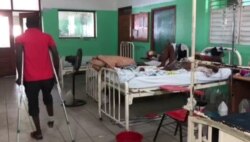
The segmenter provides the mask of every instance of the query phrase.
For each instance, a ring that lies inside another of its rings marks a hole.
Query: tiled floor
[[[125,129],[115,124],[107,118],[103,116],[103,121],[99,121],[97,110],[97,103],[89,97],[86,96],[84,92],[84,76],[78,76],[76,90],[77,98],[81,98],[86,100],[87,104],[83,106],[71,108],[67,108],[69,118],[73,135],[76,141],[77,142],[115,142],[115,135],[124,130]],[[166,110],[182,106],[185,102],[185,96],[177,95],[168,95],[151,98],[136,99],[131,107],[131,113],[133,118],[137,117],[136,122],[130,129],[144,135],[143,142],[152,142],[154,134],[158,126],[159,120],[150,121],[143,119],[138,119],[139,116],[143,116],[148,113],[155,112],[161,113]],[[16,140],[17,119],[18,97],[18,89],[15,83],[15,77],[5,77],[0,79],[0,130],[0,142],[15,142]],[[46,124],[47,120],[47,115],[42,100],[42,95],[40,95],[40,113],[41,125],[44,139],[39,142],[71,142],[62,107],[55,87],[52,93],[54,98],[55,118],[55,124],[54,128],[48,128]],[[20,142],[35,142],[29,135],[34,129],[33,123],[27,113],[27,102],[25,99],[21,109],[21,125]],[[179,136],[173,136],[175,125],[173,124],[163,128],[162,128],[157,139],[157,142],[179,142]],[[71,87],[71,78],[66,76],[65,86],[65,90],[69,90]],[[184,139],[186,142],[186,129],[184,129]]]

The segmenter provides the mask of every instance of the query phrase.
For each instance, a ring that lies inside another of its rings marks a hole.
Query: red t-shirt
[[[50,58],[49,49],[51,47],[56,47],[53,38],[48,34],[44,33],[40,30],[36,28],[30,28],[25,31],[25,33],[16,38],[16,43],[18,44],[22,44],[24,49],[24,81],[35,81],[44,80],[48,79],[53,78],[54,75],[52,65]]]

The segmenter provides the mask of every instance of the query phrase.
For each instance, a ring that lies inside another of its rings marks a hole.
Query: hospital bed
[[[98,101],[98,72],[94,69],[93,69],[91,64],[90,63],[87,67],[86,76],[86,86],[85,90],[86,94],[92,98],[96,101]],[[119,48],[119,55],[125,57],[131,58],[134,59],[134,46],[133,42],[127,41],[121,41]]]
[[[133,42],[125,41],[121,41],[119,49],[120,50],[119,53],[120,56],[127,57],[134,59],[134,46]]]
[[[248,123],[248,121],[250,114],[247,114],[248,116],[244,118],[240,116],[234,116],[237,115],[247,115],[245,114],[235,114],[222,117],[216,116],[219,117],[215,119],[200,112],[194,111],[195,115],[189,115],[188,120],[188,142],[213,142],[215,137],[217,142],[226,142],[230,141],[237,142],[249,142],[250,140],[250,132],[249,125],[245,127],[248,127],[248,131],[246,131],[242,129],[239,128],[242,126],[235,126],[239,124],[244,125]],[[234,56],[236,56],[238,66],[241,67],[242,63],[242,58],[238,50],[234,50]],[[224,51],[229,53],[227,57],[228,57],[228,59],[224,59],[229,62],[229,67],[231,63],[231,56],[232,48],[224,48]],[[207,84],[199,84],[201,85],[196,85],[192,87],[195,89],[199,89],[211,87],[211,85]],[[217,86],[227,84],[227,82],[218,82],[213,84],[213,86]],[[215,132],[214,134],[215,128],[218,132],[218,135],[214,136]],[[204,51],[208,50],[213,48],[214,47],[210,47],[203,50]],[[195,62],[199,62],[197,59]],[[236,125],[231,125],[234,123]],[[226,118],[228,119],[223,119]]]
[[[174,71],[166,72],[168,71],[162,71],[159,76],[155,75],[149,76],[139,76],[129,80],[121,81],[122,76],[127,76],[123,72],[121,73],[112,69],[104,68],[98,73],[98,103],[99,117],[101,118],[103,114],[107,116],[113,120],[117,123],[123,126],[129,131],[129,117],[130,111],[129,106],[133,104],[133,99],[137,98],[144,97],[159,95],[166,93],[165,91],[161,91],[160,86],[166,85],[187,86],[187,88],[190,84],[190,71],[186,71],[182,70]],[[196,72],[196,79],[197,89],[202,89],[197,85],[206,83],[206,85],[215,86],[214,81],[217,86],[219,82],[221,85],[226,84],[226,80],[228,79],[231,74],[231,70],[227,68],[221,68],[217,73],[209,77],[200,72]],[[124,97],[124,103],[120,102],[122,97]],[[122,116],[123,116],[122,112],[126,113],[125,114],[123,119]],[[120,109],[122,108],[126,109],[124,111]]]
[[[164,91],[160,90],[160,86],[164,85],[168,85],[189,86],[191,76],[190,72],[184,70],[172,71],[162,71],[149,67],[147,73],[152,75],[149,76],[143,75],[139,72],[119,69],[119,68],[115,69],[103,68],[98,72],[96,72],[89,67],[88,73],[89,72],[93,71],[92,76],[88,79],[92,79],[98,82],[98,86],[94,86],[96,88],[91,90],[98,90],[92,97],[97,100],[98,104],[99,117],[102,118],[102,114],[108,117],[117,123],[123,126],[129,131],[129,115],[130,113],[129,106],[133,104],[133,99],[143,97],[159,95],[167,93]],[[227,68],[221,68],[218,72],[209,77],[208,77],[200,72],[195,73],[196,75],[195,89],[200,89],[222,85],[227,84],[227,80],[231,74],[231,70]],[[122,101],[124,96],[124,104]],[[147,67],[144,68],[147,70]],[[97,77],[94,75],[98,75]],[[238,57],[241,58],[241,56]]]
[[[218,131],[218,142],[249,142],[250,140],[250,133],[245,130],[240,130],[239,127],[231,127],[234,125],[229,125],[224,123],[226,122],[214,120],[205,116],[199,116],[195,115],[197,116],[189,116],[188,121],[188,142],[213,142],[213,139],[214,129],[217,129]],[[243,118],[240,118],[242,122],[248,124],[248,119],[246,118],[244,122],[242,119]],[[232,117],[230,116],[225,116],[228,117]],[[241,114],[244,115],[246,114]],[[231,118],[234,119],[236,118]]]

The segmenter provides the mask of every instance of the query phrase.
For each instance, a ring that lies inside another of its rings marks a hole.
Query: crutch
[[[21,84],[19,85],[19,89],[18,91],[20,92],[18,92],[20,96],[18,97],[20,97],[18,103],[18,113],[17,128],[17,134],[16,141],[19,142],[20,130],[20,111],[23,99],[23,94],[25,93],[25,89],[23,83],[23,62],[24,64],[23,57],[23,51],[22,54],[22,60],[21,75]]]
[[[72,142],[76,142],[75,141],[73,137],[71,129],[70,124],[67,113],[66,108],[64,102],[64,100],[62,98],[61,92],[62,93],[58,77],[55,69],[54,64],[51,53],[51,50],[50,52],[50,58],[52,65],[53,70],[56,80],[57,83],[56,84],[58,92],[58,94],[62,103],[63,108],[66,121],[66,123],[68,127],[68,131],[69,131]]]

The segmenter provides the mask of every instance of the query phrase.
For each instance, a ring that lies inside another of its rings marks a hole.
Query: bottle
[[[218,112],[220,116],[226,116],[228,113],[228,108],[225,102],[223,100],[218,107]]]

